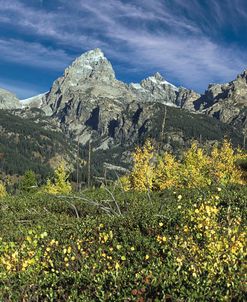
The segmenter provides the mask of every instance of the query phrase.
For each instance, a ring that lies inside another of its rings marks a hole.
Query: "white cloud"
[[[61,70],[67,66],[71,62],[72,58],[65,51],[46,47],[39,43],[29,42],[13,39],[5,40],[7,39],[0,39],[0,51],[2,60],[16,63],[20,65],[30,66],[39,68],[57,70]]]
[[[17,40],[0,39],[0,52],[3,60],[50,69],[61,70],[73,59],[68,53],[72,50],[78,54],[91,48],[101,47],[111,59],[125,64],[132,70],[136,68],[146,73],[150,70],[156,70],[161,72],[169,79],[173,79],[181,85],[201,90],[206,87],[209,82],[216,81],[227,81],[233,78],[247,66],[247,55],[235,45],[223,45],[221,40],[215,40],[208,33],[216,34],[226,22],[233,25],[237,23],[237,17],[246,18],[246,10],[242,9],[244,4],[244,0],[226,0],[224,5],[225,11],[222,11],[222,4],[214,0],[207,1],[211,10],[212,19],[208,18],[208,14],[198,0],[173,0],[172,3],[179,9],[175,10],[164,1],[158,0],[138,0],[129,2],[117,0],[82,0],[60,1],[57,10],[48,11],[44,9],[44,5],[38,9],[18,0],[5,1],[0,0],[0,23],[7,24],[14,19],[14,26],[21,31],[40,40],[40,43],[34,43]],[[47,47],[41,44],[43,38],[53,43],[57,49]],[[182,10],[191,14],[180,14]],[[195,19],[200,20],[199,26]],[[231,13],[232,19],[227,18]],[[191,18],[192,12],[195,18]]]

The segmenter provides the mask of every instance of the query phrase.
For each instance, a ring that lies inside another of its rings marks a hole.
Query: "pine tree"
[[[19,186],[20,190],[28,192],[32,191],[33,189],[37,187],[37,179],[36,174],[31,170],[27,170],[24,175],[19,184]]]

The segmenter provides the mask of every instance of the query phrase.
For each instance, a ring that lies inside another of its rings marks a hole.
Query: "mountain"
[[[55,81],[49,93],[43,99],[43,109],[51,114],[53,114],[72,98],[89,98],[100,99],[105,98],[118,100],[125,104],[137,100],[141,102],[159,102],[171,106],[186,107],[191,98],[196,100],[201,96],[192,91],[185,88],[175,86],[167,81],[158,73],[145,79],[139,83],[132,83],[129,85],[117,80],[111,64],[100,49],[95,49],[84,54],[78,58],[65,70],[64,75]]]
[[[139,83],[126,84],[116,79],[114,71],[111,64],[100,49],[95,49],[84,54],[75,60],[65,71],[63,75],[54,82],[49,92],[44,95],[42,99],[41,109],[45,111],[51,117],[56,120],[65,133],[79,140],[81,144],[86,144],[89,140],[98,141],[98,145],[95,148],[107,149],[116,144],[125,144],[130,145],[137,141],[144,133],[148,134],[151,130],[153,122],[155,118],[157,108],[167,106],[178,108],[190,109],[194,100],[201,96],[193,91],[181,87],[177,87],[168,82],[158,73],[145,79]]]
[[[202,96],[194,103],[197,110],[202,110],[206,114],[216,118],[223,122],[234,126],[239,129],[243,129],[244,132],[247,133],[247,69],[243,73],[238,75],[236,79],[228,83],[224,84],[211,84]]]
[[[0,88],[0,109],[14,109],[19,108],[21,107],[19,99],[12,93],[7,90]]]
[[[45,97],[47,92],[45,93],[43,93],[27,99],[24,99],[20,101],[22,109],[23,108],[40,108],[42,105],[42,101],[44,97]]]
[[[76,151],[71,139],[80,143],[80,157],[86,162],[88,155],[88,146],[90,141],[92,149],[92,165],[93,175],[102,176],[104,168],[120,166],[128,169],[131,162],[130,153],[137,144],[141,144],[148,138],[153,138],[162,149],[177,152],[189,145],[194,138],[210,145],[214,142],[222,140],[226,136],[231,139],[234,145],[241,145],[243,141],[242,128],[246,120],[245,99],[246,76],[242,75],[229,84],[210,86],[203,96],[183,87],[177,87],[167,81],[158,73],[148,77],[140,82],[127,84],[117,80],[112,66],[100,49],[95,49],[80,56],[65,70],[63,75],[54,81],[49,92],[21,101],[21,106],[15,105],[6,97],[4,103],[15,109],[11,111],[18,120],[18,129],[11,130],[11,123],[17,123],[13,117],[9,120],[5,118],[5,128],[0,133],[0,138],[7,144],[8,133],[12,133],[13,138],[12,142],[24,140],[27,145],[29,140],[29,151],[31,155],[31,163],[37,160],[32,154],[36,154],[33,134],[39,126],[41,131],[52,131],[53,142],[57,147],[47,147],[39,142],[40,148],[54,149],[53,155],[67,156],[68,161],[74,162]],[[21,127],[28,128],[26,123],[30,123],[31,132],[20,140],[14,137],[15,131],[18,137],[23,131]],[[25,155],[24,149],[17,144],[8,148]],[[43,153],[41,162],[50,164],[50,159]],[[42,141],[43,134],[37,136]],[[64,140],[64,147],[60,146]],[[5,154],[12,152],[5,150]],[[88,171],[83,171],[85,176]]]

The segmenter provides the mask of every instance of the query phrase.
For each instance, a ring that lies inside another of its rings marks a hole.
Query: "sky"
[[[112,64],[118,79],[127,82],[139,82],[146,77],[159,71],[166,80],[178,86],[183,86],[202,93],[207,87],[209,83],[223,83],[232,80],[247,67],[247,0],[87,0],[0,0],[0,87],[12,91],[21,99],[48,91],[55,79],[62,75],[65,68],[77,57],[89,50],[100,47]]]

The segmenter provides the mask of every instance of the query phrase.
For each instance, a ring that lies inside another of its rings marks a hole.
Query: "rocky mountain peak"
[[[110,81],[115,80],[115,73],[113,69],[111,64],[104,55],[104,53],[98,48],[87,52],[83,54],[74,61],[65,71],[65,77],[70,79],[73,83],[73,84],[77,83],[82,80],[93,80]]]
[[[140,83],[135,83],[127,84],[117,80],[111,64],[100,49],[95,49],[85,53],[79,57],[65,70],[64,75],[56,80],[53,84],[49,92],[42,97],[41,102],[41,107],[47,115],[51,115],[60,125],[62,129],[76,137],[84,144],[89,140],[96,135],[101,140],[102,138],[107,139],[103,144],[105,149],[111,141],[117,137],[120,141],[126,137],[133,138],[129,133],[133,130],[137,135],[147,131],[150,116],[149,109],[145,112],[145,108],[152,108],[158,106],[166,105],[172,107],[179,107],[190,108],[193,104],[194,99],[198,98],[198,95],[185,89],[181,89],[166,81],[159,72],[145,79]],[[133,113],[127,117],[124,115],[130,111]]]
[[[149,87],[149,89],[155,87],[159,86],[159,89],[165,90],[170,89],[176,91],[178,91],[178,87],[177,87],[164,79],[164,77],[158,72],[157,71],[154,75],[150,76],[142,81],[141,84],[142,87]]]
[[[235,80],[222,84],[210,84],[204,94],[198,99],[197,104],[197,109],[201,109],[205,113],[211,116],[216,118],[225,123],[231,124],[241,129],[247,129],[247,121],[246,117],[247,109],[247,70],[238,75]]]
[[[19,99],[12,93],[10,91],[0,88],[0,109],[14,109],[19,108],[21,107]]]
[[[160,73],[158,72],[157,72],[152,76],[158,81],[164,81],[164,79]]]
[[[237,76],[238,77],[240,77],[245,78],[243,77],[247,78],[247,69],[245,69],[242,73]]]
[[[101,58],[105,59],[105,56],[103,52],[100,48],[96,48],[92,50],[90,50],[84,53],[79,57],[78,56],[77,60],[84,60],[85,58],[91,60],[89,59],[93,60],[97,60]]]

